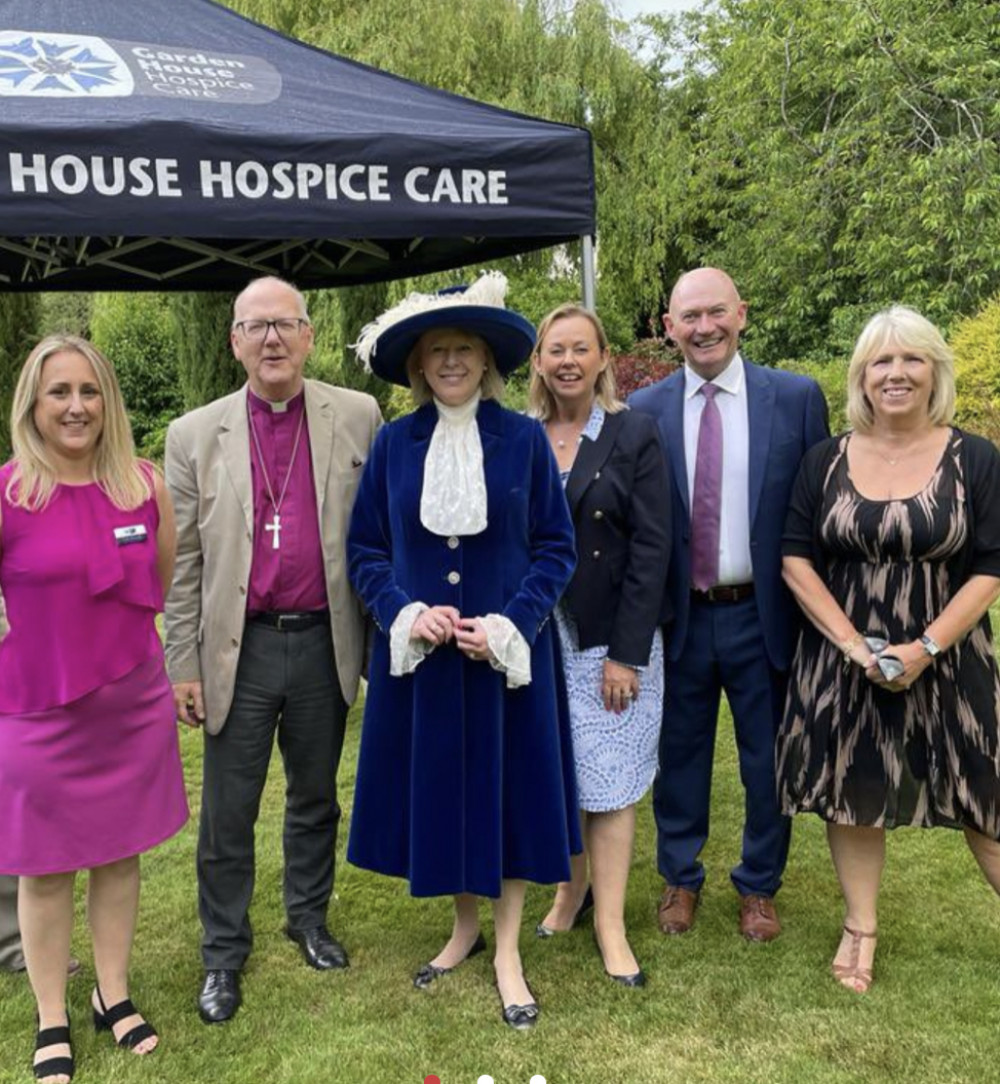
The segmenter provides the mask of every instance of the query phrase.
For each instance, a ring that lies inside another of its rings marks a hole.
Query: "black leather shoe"
[[[417,989],[426,990],[437,978],[449,973],[468,959],[486,950],[486,942],[481,932],[464,958],[452,967],[445,968],[429,963],[422,965],[414,975],[413,984]]]
[[[206,971],[203,985],[198,1000],[199,1013],[203,1021],[208,1024],[225,1022],[233,1017],[242,1003],[240,988],[240,974],[239,970],[223,969],[211,969]]]
[[[341,969],[349,967],[349,958],[344,948],[330,933],[324,924],[316,927],[300,930],[286,927],[286,935],[300,947],[305,962],[310,966],[319,970]]]

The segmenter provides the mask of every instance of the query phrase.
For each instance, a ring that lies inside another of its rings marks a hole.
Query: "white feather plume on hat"
[[[504,309],[508,284],[506,276],[501,272],[495,270],[482,273],[481,277],[462,291],[429,294],[414,291],[397,304],[363,327],[356,342],[350,345],[370,373],[372,371],[371,358],[376,354],[379,337],[388,329],[413,316],[433,311],[466,306],[480,306]]]

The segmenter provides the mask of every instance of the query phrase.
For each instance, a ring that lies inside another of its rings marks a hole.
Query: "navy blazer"
[[[669,486],[664,456],[654,421],[642,414],[628,410],[607,414],[597,440],[582,440],[565,490],[574,524],[578,557],[577,569],[563,598],[576,624],[581,649],[607,645],[609,659],[633,666],[647,666],[654,632],[660,619],[660,601],[664,594],[671,543]]]
[[[750,550],[754,573],[755,596],[768,656],[775,669],[788,670],[801,614],[783,580],[781,542],[792,487],[805,452],[813,445],[829,436],[828,413],[824,396],[816,381],[801,375],[755,365],[744,360],[748,402]],[[667,601],[673,611],[674,625],[668,653],[671,661],[679,659],[686,639],[690,601],[690,511],[683,427],[685,380],[683,367],[658,383],[635,392],[628,401],[634,409],[655,417],[672,472],[673,550],[666,591]]]

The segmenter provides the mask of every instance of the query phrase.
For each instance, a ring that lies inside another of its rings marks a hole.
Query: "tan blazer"
[[[213,735],[221,731],[232,703],[239,652],[243,636],[253,541],[253,514],[246,385],[241,390],[182,416],[168,426],[164,475],[176,509],[178,540],[176,570],[165,608],[167,669],[172,683],[202,681],[205,701],[206,730]],[[348,521],[365,460],[382,419],[376,401],[368,395],[306,379],[305,404],[330,607],[334,651],[341,690],[348,705],[356,698],[365,645],[365,617],[348,583],[345,552]]]

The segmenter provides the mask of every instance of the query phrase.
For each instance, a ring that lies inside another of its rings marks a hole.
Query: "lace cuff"
[[[405,606],[400,610],[391,627],[389,635],[390,647],[390,675],[395,676],[403,676],[413,672],[422,660],[434,649],[434,645],[422,639],[414,640],[410,638],[412,627],[418,616],[429,608],[424,602],[414,602]]]
[[[491,653],[490,664],[494,669],[506,674],[507,689],[512,689],[531,684],[531,659],[529,646],[514,624],[507,618],[498,614],[487,614],[482,619]]]

